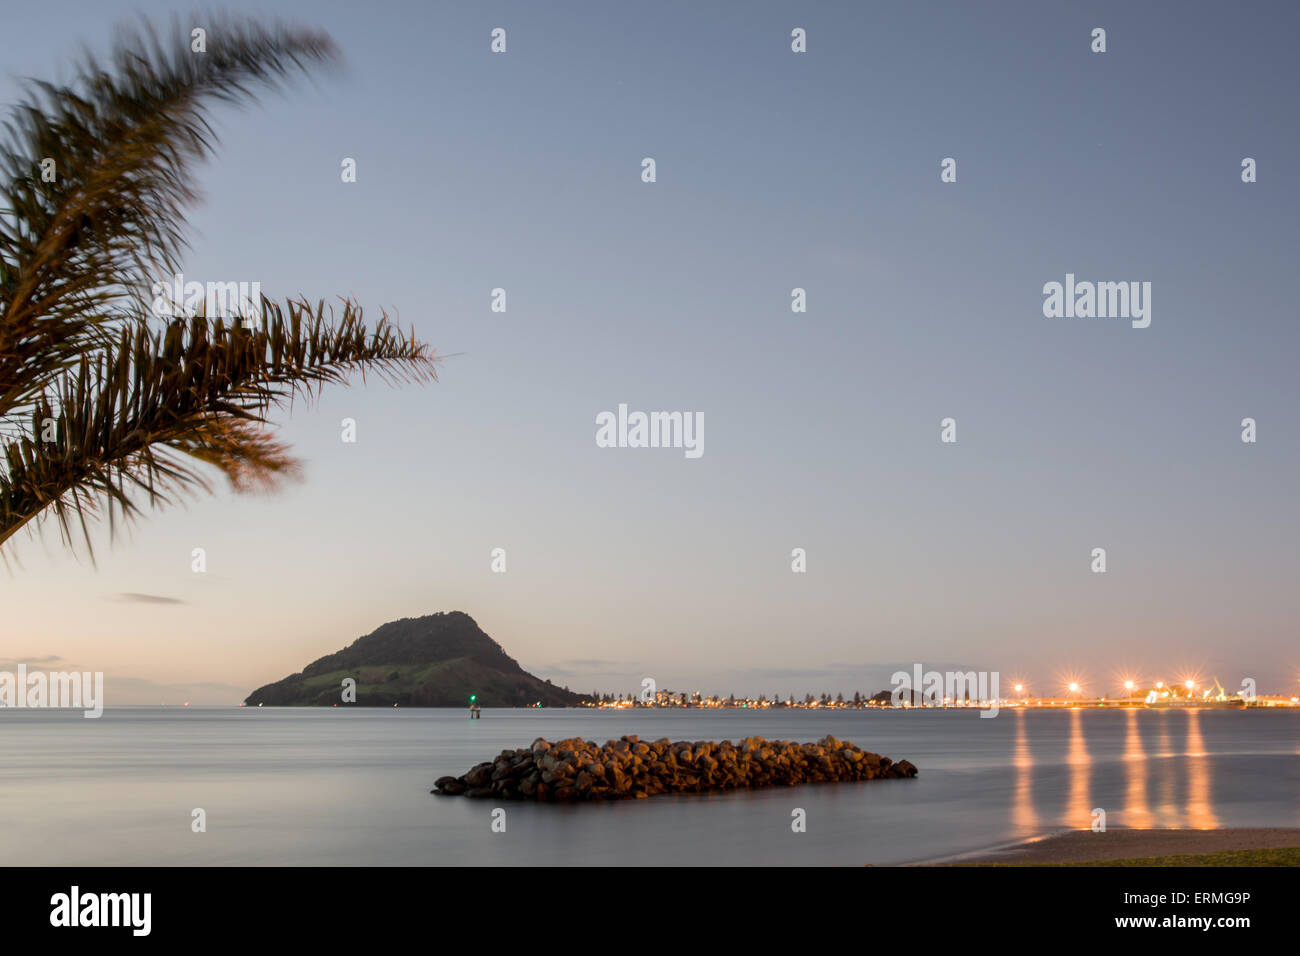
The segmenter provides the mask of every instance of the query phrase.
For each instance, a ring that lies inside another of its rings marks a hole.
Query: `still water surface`
[[[406,709],[176,708],[110,708],[96,721],[71,711],[0,710],[0,865],[202,865],[889,864],[938,858],[1091,823],[1093,808],[1105,808],[1109,827],[1300,827],[1300,711],[1004,711],[995,719],[980,719],[975,711],[689,711],[487,710],[474,722],[463,711]],[[602,742],[629,732],[648,738],[736,740],[753,735],[810,742],[828,733],[920,767],[919,778],[566,806],[507,803],[507,832],[491,832],[493,802],[431,796],[432,781],[535,739],[578,736]],[[806,810],[807,832],[791,832],[792,809]],[[191,832],[192,809],[206,811],[207,832]]]

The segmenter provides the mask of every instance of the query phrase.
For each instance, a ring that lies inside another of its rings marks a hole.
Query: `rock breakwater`
[[[502,751],[495,760],[476,765],[461,777],[439,777],[432,794],[550,802],[640,798],[669,793],[696,793],[813,783],[916,777],[918,769],[905,759],[897,762],[828,735],[813,744],[750,737],[740,741],[671,741],[666,738],[644,742],[634,734],[601,745],[577,737],[553,742],[538,737],[529,748]]]

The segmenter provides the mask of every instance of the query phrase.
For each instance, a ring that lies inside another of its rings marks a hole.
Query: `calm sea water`
[[[1300,826],[1300,711],[1005,711],[993,720],[969,711],[892,712],[487,710],[477,722],[456,710],[124,708],[88,721],[79,712],[0,710],[0,865],[203,865],[886,864],[931,859],[1091,824],[1093,808],[1105,808],[1109,827]],[[609,740],[627,732],[647,738],[737,740],[750,735],[810,741],[829,733],[921,768],[916,780],[823,785],[570,806],[506,803],[506,833],[491,832],[493,802],[432,796],[432,781],[540,737]],[[191,832],[192,809],[206,810],[207,832]],[[791,832],[792,809],[806,810],[807,832]]]

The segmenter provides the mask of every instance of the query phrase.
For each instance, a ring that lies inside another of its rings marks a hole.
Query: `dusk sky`
[[[219,110],[220,154],[200,173],[206,200],[192,212],[186,280],[259,282],[271,298],[355,296],[375,316],[384,307],[447,356],[437,384],[396,389],[359,380],[276,419],[306,465],[304,481],[272,496],[204,495],[146,517],[113,542],[98,528],[95,559],[61,545],[55,526],[13,539],[0,574],[0,664],[105,671],[107,704],[232,703],[393,619],[463,609],[527,669],[578,691],[631,692],[648,676],[661,688],[734,694],[879,691],[898,667],[995,669],[1049,695],[1071,674],[1099,695],[1131,677],[1218,677],[1231,692],[1248,676],[1270,694],[1300,688],[1296,253],[1300,203],[1295,6],[1164,3],[356,3],[271,1],[231,9],[319,25],[341,45],[347,64],[245,111]],[[140,12],[163,23],[177,4],[91,0],[9,7],[0,104],[17,101],[21,76],[67,80],[81,42],[105,50],[113,24]],[[704,450],[596,447],[596,416],[619,407],[703,414]],[[1151,283],[1149,328],[1122,318],[1045,318],[1043,286],[1082,280]],[[956,443],[940,442],[941,419],[956,419]],[[494,27],[507,30],[507,53],[490,52]],[[791,572],[793,548],[807,549],[807,573]],[[191,572],[193,548],[206,549],[207,574]],[[793,28],[807,30],[807,53],[791,52]],[[807,313],[791,312],[793,288],[806,289]],[[342,419],[356,419],[357,442],[341,441]],[[343,159],[356,159],[357,182],[341,182]],[[492,572],[492,549],[506,549],[507,572]],[[1106,549],[1106,573],[1092,573],[1093,548]],[[1257,421],[1257,442],[1242,442],[1242,419]],[[1106,29],[1106,53],[1090,51],[1095,27]],[[1258,182],[1242,182],[1244,157],[1256,160]],[[507,312],[489,308],[496,287],[507,290]],[[946,157],[956,159],[956,183],[939,178]],[[644,157],[656,160],[656,182],[641,181]]]

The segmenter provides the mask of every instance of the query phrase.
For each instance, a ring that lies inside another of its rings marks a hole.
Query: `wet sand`
[[[1070,831],[994,851],[988,851],[943,861],[949,863],[1002,863],[1007,864],[1060,863],[1064,864],[1186,854],[1198,854],[1225,851],[1300,847],[1300,828],[1275,828],[1271,829],[1225,829],[1205,830],[1183,829],[1112,829],[1098,833],[1087,830]]]

